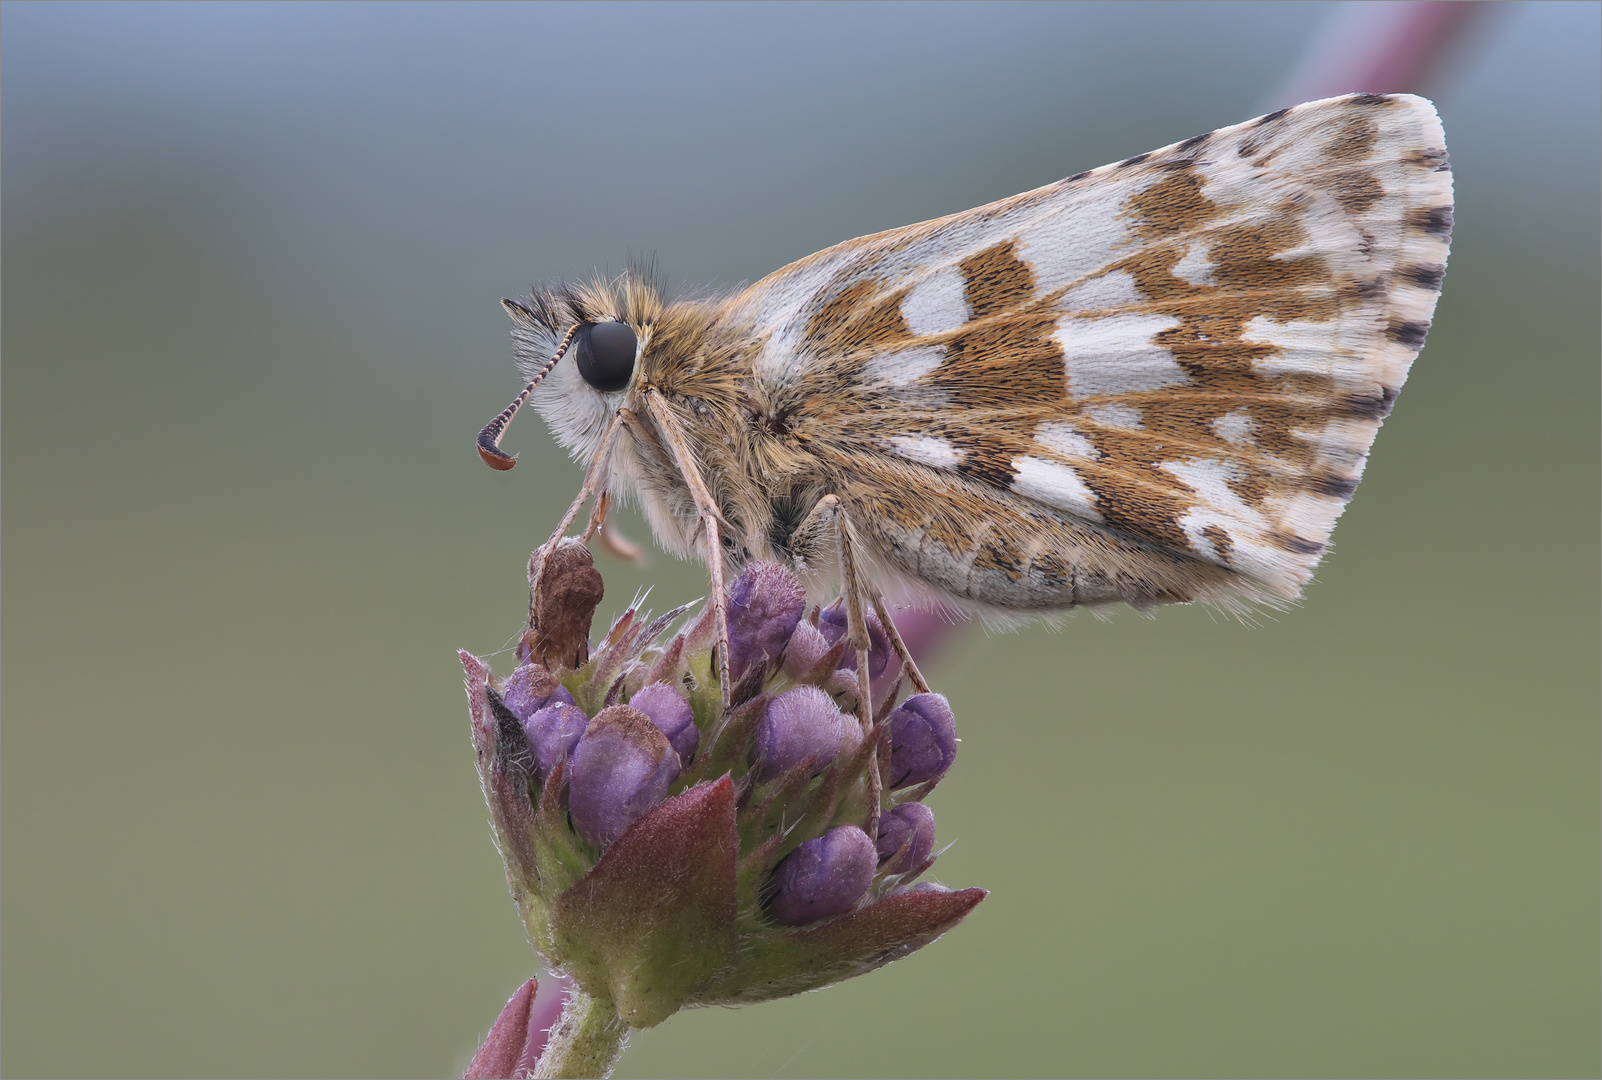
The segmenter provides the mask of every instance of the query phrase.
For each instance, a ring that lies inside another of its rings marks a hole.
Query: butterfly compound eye
[[[609,393],[621,390],[627,386],[632,376],[636,356],[637,338],[631,327],[621,321],[593,324],[580,333],[576,342],[576,361],[579,372],[586,382],[600,392]]]

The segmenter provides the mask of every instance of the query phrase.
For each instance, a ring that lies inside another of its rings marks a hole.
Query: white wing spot
[[[1131,306],[1142,302],[1132,272],[1121,270],[1097,276],[1068,290],[1062,298],[1061,305],[1064,309],[1072,311],[1099,311]]]
[[[1237,477],[1239,469],[1231,462],[1207,459],[1160,463],[1158,467],[1174,476],[1195,492],[1199,500],[1239,522],[1258,528],[1266,527],[1267,523],[1261,513],[1247,504],[1229,486],[1229,481]]]
[[[1335,377],[1339,379],[1361,379],[1367,372],[1369,364],[1361,349],[1353,349],[1336,337],[1328,323],[1301,321],[1281,323],[1262,316],[1254,316],[1242,329],[1241,340],[1249,343],[1269,345],[1278,351],[1252,361],[1254,370],[1261,375],[1311,374]]]
[[[1193,286],[1200,286],[1210,283],[1214,266],[1210,260],[1206,245],[1198,242],[1189,245],[1184,255],[1173,267],[1170,273]]]
[[[1125,404],[1108,404],[1087,409],[1085,413],[1098,423],[1106,427],[1128,430],[1143,430],[1142,418],[1139,408]]]
[[[1164,462],[1159,467],[1175,476],[1195,493],[1197,502],[1179,521],[1192,549],[1212,561],[1224,562],[1216,547],[1202,532],[1212,524],[1224,528],[1235,545],[1228,564],[1244,572],[1261,576],[1282,573],[1285,556],[1261,540],[1270,524],[1262,513],[1244,502],[1228,485],[1240,473],[1237,467],[1226,461],[1204,459],[1179,462]]]
[[[971,314],[966,297],[965,282],[959,267],[947,266],[929,275],[915,285],[901,303],[901,314],[913,334],[920,337],[950,332],[957,329],[968,322]]]
[[[947,440],[930,436],[891,436],[886,439],[898,454],[910,460],[943,469],[954,469],[961,461],[963,455]]]
[[[1073,192],[1040,220],[1031,223],[1020,232],[1019,257],[1031,266],[1039,294],[1048,294],[1069,285],[1111,263],[1128,235],[1127,227],[1118,218],[1123,201],[1137,189],[1126,184],[1111,183],[1104,185],[1093,185]]]
[[[1180,319],[1172,315],[1123,314],[1092,318],[1060,318],[1054,337],[1063,350],[1070,394],[1076,399],[1154,390],[1188,383],[1188,377],[1168,350],[1153,343],[1156,333],[1180,326]]]
[[[877,355],[868,360],[861,371],[864,382],[870,386],[885,386],[898,387],[908,385],[937,368],[945,358],[946,348],[942,345],[915,347]]]
[[[773,329],[756,361],[756,373],[760,379],[779,381],[792,377],[804,361],[799,345],[805,328],[819,303],[818,294],[833,279],[850,255],[843,253],[821,258],[790,272],[770,275],[768,287],[755,286],[745,294],[744,315],[755,325]]]
[[[1040,425],[1035,434],[1035,441],[1046,449],[1065,458],[1095,461],[1101,456],[1090,440],[1067,422],[1048,422]]]
[[[1217,418],[1211,423],[1216,433],[1227,442],[1237,445],[1252,445],[1253,424],[1248,412],[1244,410],[1234,410]]]
[[[1216,545],[1212,539],[1204,534],[1209,527],[1223,527],[1228,521],[1201,509],[1192,509],[1181,518],[1179,524],[1193,550],[1210,561],[1223,565],[1228,565],[1229,561]],[[1233,538],[1225,528],[1225,534],[1233,542]]]
[[[1071,468],[1056,462],[1030,456],[1015,459],[1012,489],[1019,494],[1064,510],[1092,521],[1099,522],[1103,519],[1094,506],[1095,495]]]

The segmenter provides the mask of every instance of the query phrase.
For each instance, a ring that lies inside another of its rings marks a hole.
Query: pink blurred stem
[[[1392,2],[1361,0],[1340,5],[1311,40],[1287,78],[1263,103],[1264,112],[1346,93],[1420,93],[1430,88],[1431,79],[1460,42],[1471,23],[1496,9],[1500,5],[1474,0],[1399,0]]]
[[[891,608],[896,628],[914,659],[921,668],[937,653],[945,641],[949,640],[962,625],[929,610],[917,608],[895,610]]]
[[[534,1075],[539,1059],[546,1046],[550,1029],[559,1019],[568,987],[566,980],[555,976],[547,976],[545,993],[540,994],[538,980],[530,979],[519,988],[505,1006],[464,1074],[464,1080],[485,1080],[489,1078],[526,1078]]]

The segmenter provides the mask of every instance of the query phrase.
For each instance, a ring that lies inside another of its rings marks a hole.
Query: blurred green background
[[[580,477],[532,416],[508,437],[524,466],[500,475],[479,463],[471,439],[517,389],[499,297],[655,252],[675,284],[732,286],[841,239],[962,209],[1251,116],[1329,13],[1327,5],[791,6],[10,5],[3,19],[3,751],[0,755],[1,1069],[7,1076],[427,1076],[459,1072],[509,993],[536,969],[507,896],[476,781],[455,647],[491,654],[519,627],[528,549],[551,528]],[[931,674],[957,707],[963,754],[937,797],[945,883],[993,890],[968,923],[915,958],[827,991],[745,1010],[688,1012],[634,1039],[621,1075],[1597,1076],[1599,1063],[1598,4],[1509,5],[1479,24],[1435,82],[1456,170],[1459,227],[1438,321],[1305,606],[1247,627],[1199,609],[953,639]],[[647,583],[659,609],[703,595],[702,573],[659,554],[643,569],[608,562],[607,618]]]

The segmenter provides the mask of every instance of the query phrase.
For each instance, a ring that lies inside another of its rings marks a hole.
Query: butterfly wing
[[[1311,576],[1427,332],[1444,272],[1452,220],[1452,189],[1441,126],[1430,102],[1411,96],[1356,95],[1299,105],[958,215],[846,242],[769,275],[735,300],[735,310],[764,336],[755,375],[776,399],[790,401],[814,445],[833,450],[858,517],[891,522],[867,525],[893,568],[946,594],[1002,609],[1063,607],[1096,593],[1067,587],[1063,559],[1135,584],[1103,588],[1104,599],[1294,599]],[[1168,588],[1159,569],[1188,566],[1200,588]],[[975,576],[987,560],[993,582]]]

